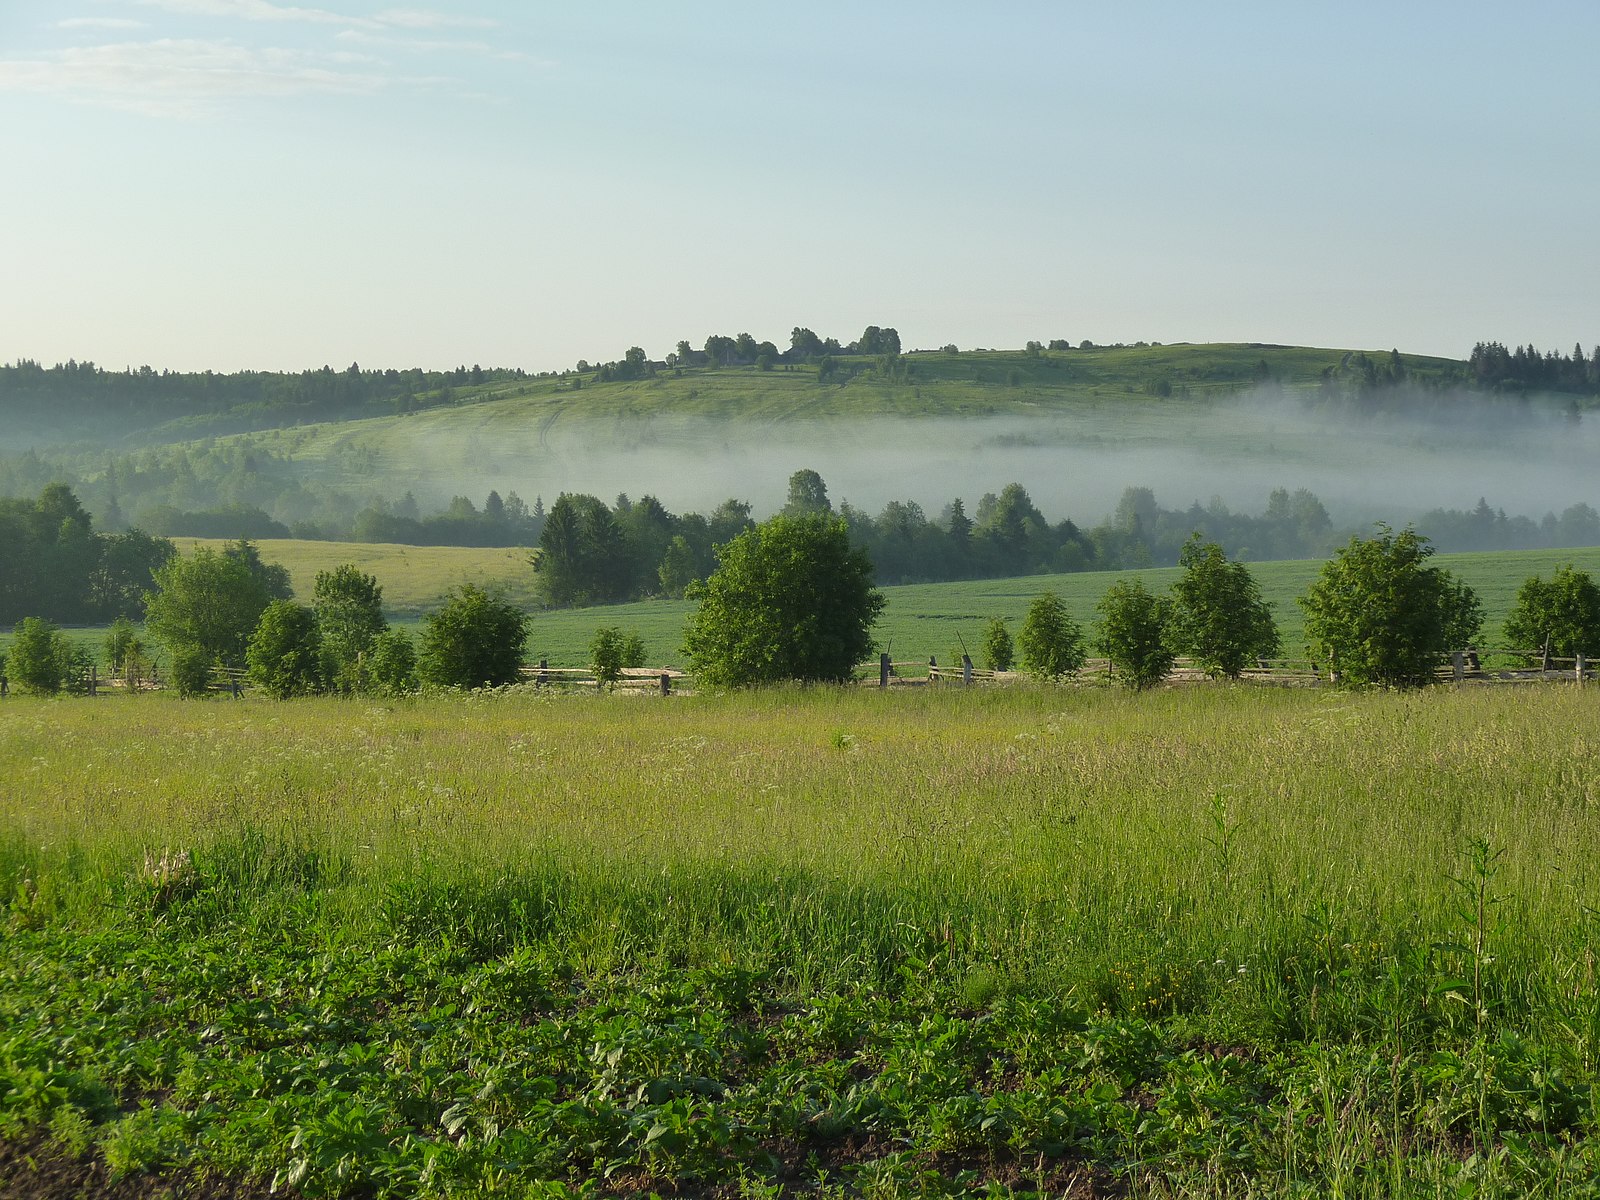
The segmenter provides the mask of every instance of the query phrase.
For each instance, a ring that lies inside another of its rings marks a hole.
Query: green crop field
[[[1599,714],[1593,691],[1557,686],[1397,694],[1215,686],[1132,694],[1106,688],[906,691],[815,689],[694,697],[495,695],[401,701],[181,702],[157,696],[0,703],[0,1179],[86,1152],[104,1162],[99,1182],[226,1180],[313,1197],[623,1196],[1591,1196],[1600,1167],[1600,929]]]

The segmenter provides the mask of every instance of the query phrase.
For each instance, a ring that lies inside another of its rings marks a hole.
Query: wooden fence
[[[1492,648],[1461,650],[1442,657],[1433,674],[1441,682],[1484,684],[1526,684],[1567,680],[1581,684],[1600,679],[1600,657],[1551,655],[1548,646],[1540,649]],[[894,660],[882,653],[877,662],[857,667],[858,684],[886,689],[897,687],[1007,685],[1027,678],[1022,672],[979,669],[966,654],[958,662],[942,666],[935,655],[927,660]],[[541,689],[650,691],[666,697],[694,686],[692,674],[672,667],[623,668],[615,681],[602,680],[592,667],[557,667],[543,660],[520,669],[523,681]],[[1338,673],[1329,663],[1305,658],[1260,658],[1242,671],[1241,678],[1271,684],[1310,686],[1339,683]],[[89,695],[160,690],[169,686],[156,670],[102,676],[91,666],[79,689]],[[217,666],[213,669],[207,690],[239,697],[252,687],[244,669]],[[1178,658],[1166,678],[1167,682],[1193,682],[1208,678],[1198,663],[1190,658]],[[1077,674],[1077,679],[1109,678],[1113,672],[1108,658],[1089,658]]]

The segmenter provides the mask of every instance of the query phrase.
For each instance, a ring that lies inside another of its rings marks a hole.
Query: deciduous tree
[[[819,512],[796,516],[778,515],[719,549],[717,570],[691,593],[701,601],[687,624],[685,650],[702,682],[713,687],[744,686],[789,680],[842,682],[849,679],[855,667],[873,648],[871,632],[885,601],[872,584],[873,567],[866,555],[851,544],[845,520]]]

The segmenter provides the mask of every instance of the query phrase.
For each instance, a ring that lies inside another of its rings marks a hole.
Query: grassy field
[[[1183,688],[1140,696],[1102,688],[888,693],[824,689],[681,698],[504,696],[397,702],[10,701],[0,713],[0,1141],[41,1158],[87,1152],[122,1173],[207,1170],[295,1187],[312,1196],[814,1195],[1591,1196],[1600,1164],[1599,825],[1600,714],[1589,691],[1553,688],[1352,695],[1254,687]]]
[[[303,602],[310,602],[316,574],[349,562],[375,577],[382,587],[386,612],[395,617],[415,617],[439,607],[448,591],[465,583],[496,588],[518,605],[533,607],[539,604],[526,548],[433,547],[306,540],[267,540],[258,543],[264,560],[281,564],[289,570],[294,593]],[[182,554],[202,545],[218,550],[227,544],[227,539],[172,538]]]

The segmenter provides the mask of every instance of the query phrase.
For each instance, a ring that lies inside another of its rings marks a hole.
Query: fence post
[[[88,695],[91,697],[97,696],[98,678],[96,665],[90,665],[87,684]]]
[[[1457,651],[1451,653],[1451,658],[1453,674],[1453,679],[1458,682],[1463,680],[1465,675],[1465,656],[1463,652]]]
[[[930,655],[929,662],[929,682],[935,682],[939,677],[938,666],[936,656]]]
[[[879,661],[880,674],[879,685],[880,689],[887,689],[889,686],[890,672],[890,655],[886,652],[880,654],[880,663]]]
[[[962,669],[963,685],[970,686],[973,681],[973,665],[969,654],[962,654]]]
[[[1551,635],[1547,633],[1542,650],[1542,661],[1541,670],[1545,672],[1550,671],[1552,666],[1551,655]]]
[[[1585,681],[1587,666],[1587,657],[1581,653],[1576,656],[1576,669],[1575,674],[1577,684],[1581,686]]]
[[[659,683],[660,689],[661,696],[669,696],[671,692],[671,677],[667,670],[663,670],[660,675]]]
[[[548,673],[547,675],[548,662],[546,658],[541,658],[538,664],[539,672],[536,678],[536,687],[543,687],[547,685],[548,681]]]

